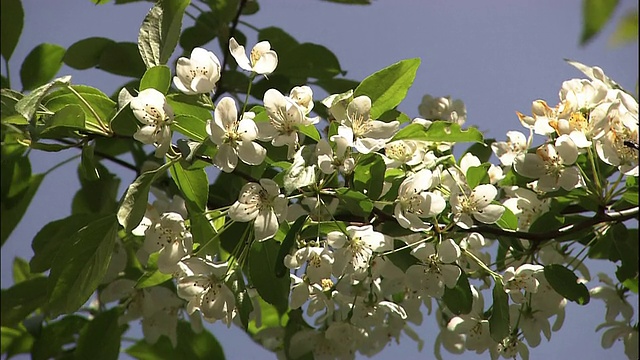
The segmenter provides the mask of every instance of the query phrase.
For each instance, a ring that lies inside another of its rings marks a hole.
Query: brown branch
[[[518,231],[486,226],[474,226],[468,229],[459,229],[458,231],[466,233],[476,232],[478,233],[512,237],[532,241],[545,241],[567,236],[589,228],[595,225],[607,222],[621,222],[638,217],[639,211],[639,207],[634,207],[625,210],[606,213],[598,213],[593,217],[578,223],[567,225],[551,231],[540,233],[534,233]]]
[[[247,0],[240,0],[239,6],[235,16],[231,24],[229,35],[225,41],[224,40],[225,47],[222,49],[224,53],[223,58],[221,69],[221,72],[224,72],[229,58],[230,53],[229,48],[229,38],[233,36],[239,23],[239,19],[244,8],[246,6]],[[219,97],[223,94],[222,87],[223,89],[223,75],[220,80],[220,85],[218,89],[212,97],[212,102],[215,103]]]
[[[102,152],[94,149],[94,155],[96,155],[103,159],[110,161],[123,167],[129,169],[133,171],[138,172],[138,168],[134,165],[123,160],[108,154]],[[82,148],[83,144],[81,142],[77,143],[67,139],[54,139],[57,141],[71,146],[77,148]]]

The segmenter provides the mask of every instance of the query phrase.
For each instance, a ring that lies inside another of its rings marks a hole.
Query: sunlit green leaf
[[[81,106],[74,104],[69,104],[56,112],[52,117],[48,118],[45,124],[45,128],[40,131],[39,137],[44,138],[55,138],[67,136],[72,136],[74,131],[85,130],[85,117],[84,112]]]
[[[169,68],[165,65],[159,65],[147,69],[144,75],[141,80],[139,90],[141,91],[148,88],[153,88],[159,91],[164,94],[166,94],[171,84],[171,72]]]
[[[204,169],[196,169],[188,170],[183,168],[181,164],[173,164],[170,168],[170,172],[175,183],[183,195],[187,203],[188,209],[199,210],[201,213],[205,211],[208,200],[209,184],[207,175]]]
[[[354,92],[354,97],[362,95],[366,95],[372,100],[372,107],[370,113],[371,118],[376,119],[385,112],[394,108],[404,99],[415,78],[417,70],[421,62],[420,58],[413,58],[400,61],[369,76],[363,80]]]
[[[336,194],[340,200],[342,205],[343,205],[352,213],[357,216],[367,217],[373,209],[373,202],[364,194],[355,190],[352,190],[348,188],[340,188],[336,190]]]
[[[386,167],[385,163],[378,154],[367,154],[360,158],[354,169],[353,177],[354,189],[367,195],[372,200],[377,200],[382,192]]]
[[[18,101],[15,106],[16,111],[23,115],[26,119],[31,121],[38,108],[38,106],[47,93],[54,88],[57,87],[69,84],[72,76],[65,76],[56,79],[33,90],[30,94],[25,96]]]
[[[427,128],[420,124],[410,124],[398,131],[391,141],[400,140],[415,140],[441,142],[477,142],[481,143],[484,140],[481,132],[475,128],[469,128],[464,130],[456,123],[452,123],[444,121],[435,121]]]
[[[162,0],[157,2],[144,19],[139,32],[138,41],[138,49],[143,61],[147,68],[166,64],[173,52],[178,42],[181,30],[183,16],[186,8],[190,2],[189,0]]]
[[[618,0],[583,0],[582,9],[582,18],[583,24],[580,42],[581,45],[585,45],[595,36],[600,32],[610,19],[614,11],[618,4]]]
[[[518,227],[518,219],[517,217],[508,207],[504,206],[504,211],[501,217],[500,218],[496,223],[500,228],[505,229],[512,230],[516,230]]]

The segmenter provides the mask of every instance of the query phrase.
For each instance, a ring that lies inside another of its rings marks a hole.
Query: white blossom
[[[465,105],[460,99],[452,100],[450,96],[440,97],[433,97],[429,95],[424,95],[422,99],[421,103],[418,107],[419,113],[423,118],[430,120],[442,120],[455,123],[462,125],[465,123],[467,114]]]
[[[138,96],[131,98],[130,105],[134,116],[144,125],[134,133],[133,137],[144,144],[152,144],[156,146],[155,156],[160,158],[164,156],[170,147],[171,141],[171,131],[170,126],[173,121],[174,115],[172,108],[167,102],[164,95],[156,89],[148,88],[140,92]]]
[[[340,125],[338,128],[338,134],[348,140],[359,152],[364,154],[377,151],[383,147],[386,141],[392,137],[399,127],[399,121],[384,122],[370,119],[371,99],[367,96],[362,95],[355,98],[348,104],[346,111],[346,117],[340,121]]]
[[[420,260],[420,263],[409,267],[406,272],[406,277],[407,283],[411,288],[419,291],[424,295],[439,298],[443,296],[445,286],[450,288],[454,287],[461,273],[461,270],[455,263],[460,256],[461,252],[457,244],[451,239],[447,239],[439,244],[437,251],[433,243],[423,243],[417,246],[412,250],[412,254]]]
[[[188,313],[191,314],[197,310],[201,312],[205,320],[212,322],[219,320],[230,326],[232,320],[235,315],[235,296],[225,282],[225,278],[228,268],[228,263],[222,263],[218,264],[198,257],[192,257],[181,262],[181,267],[184,273],[177,281],[178,296],[188,301],[187,308]]]
[[[229,42],[229,49],[231,54],[242,69],[247,71],[254,72],[261,75],[267,75],[273,72],[277,66],[278,62],[278,57],[276,52],[272,50],[269,41],[264,41],[258,42],[252,49],[250,55],[250,59],[247,55],[244,46],[238,44],[238,42],[232,37]]]
[[[523,290],[527,293],[536,293],[540,284],[534,274],[543,270],[543,265],[523,264],[516,271],[512,265],[505,270],[502,280],[505,292],[510,294],[512,301],[516,303],[523,303],[526,299],[522,291]]]
[[[254,225],[255,241],[264,241],[274,236],[278,229],[278,218],[285,219],[287,208],[287,200],[280,192],[279,186],[272,179],[260,179],[260,184],[251,182],[244,185],[241,189],[239,199],[230,208],[228,214],[233,221],[246,222],[253,221]]]
[[[490,203],[497,197],[497,190],[495,186],[490,184],[477,185],[473,190],[454,188],[457,190],[451,196],[450,201],[452,210],[456,217],[456,224],[461,227],[466,228],[470,228],[473,223],[472,218],[480,222],[487,224],[492,224],[499,220],[504,212],[504,206]]]
[[[207,93],[214,91],[217,83],[220,78],[220,73],[221,69],[219,60],[213,53],[202,48],[196,47],[192,50],[190,58],[182,57],[179,58],[176,65],[176,75],[173,79],[174,86],[180,91],[188,95]]]
[[[193,242],[192,235],[185,226],[184,219],[181,214],[173,212],[166,212],[161,215],[158,221],[149,227],[145,232],[145,238],[143,248],[148,253],[159,252],[157,264],[159,271],[170,275],[179,269],[178,262],[193,251]]]
[[[238,158],[248,165],[258,165],[262,163],[266,156],[266,149],[253,140],[257,139],[258,129],[253,119],[255,114],[251,112],[244,113],[239,122],[235,101],[229,97],[225,97],[220,100],[215,109],[213,121],[208,120],[206,130],[212,142],[218,146],[218,151],[214,159],[214,164],[226,172],[232,172],[235,168],[237,164]]]
[[[431,188],[433,175],[429,169],[424,169],[407,177],[401,184],[398,190],[398,196],[394,211],[395,218],[401,226],[415,231],[428,230],[432,225],[422,219],[432,217],[439,214],[445,209],[446,205],[445,199],[437,193],[427,191]]]

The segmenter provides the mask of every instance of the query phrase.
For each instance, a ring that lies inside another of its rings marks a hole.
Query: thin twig
[[[229,36],[224,42],[225,46],[222,50],[224,54],[221,69],[222,73],[225,70],[228,60],[230,54],[229,47],[229,38],[233,36],[238,25],[240,16],[245,6],[246,6],[247,0],[241,0],[239,4],[238,9],[230,27]],[[214,104],[223,92],[222,90],[223,80],[224,76],[222,76],[219,83],[218,91],[213,95],[212,100]]]

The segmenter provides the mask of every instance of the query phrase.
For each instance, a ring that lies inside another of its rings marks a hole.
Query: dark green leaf
[[[81,159],[80,170],[82,175],[86,180],[93,181],[98,180],[100,177],[99,171],[96,167],[96,162],[94,157],[95,145],[96,144],[88,142],[83,145]]]
[[[470,153],[477,157],[482,163],[489,162],[489,160],[493,154],[491,147],[491,143],[495,142],[495,139],[485,139],[484,142],[475,143],[468,148],[463,155],[467,153]]]
[[[189,210],[198,210],[200,213],[205,211],[208,200],[209,184],[206,172],[203,168],[188,170],[183,168],[181,164],[173,164],[170,168],[171,175],[176,185],[183,195]]]
[[[495,285],[492,292],[493,298],[492,312],[489,321],[490,334],[492,339],[497,342],[501,342],[510,332],[510,320],[508,294],[504,290],[501,281],[499,280],[495,280]]]
[[[84,173],[82,162],[79,168],[79,175],[81,187],[73,198],[72,205],[72,214],[83,213],[108,214],[113,213],[117,210],[117,199],[120,181],[118,177],[109,172],[107,168],[98,162],[94,162],[94,168],[97,175],[97,179],[87,179]]]
[[[360,192],[346,188],[340,188],[336,190],[336,194],[340,200],[342,205],[343,205],[352,213],[357,216],[367,217],[373,209],[373,203],[367,196]]]
[[[49,277],[48,291],[49,299],[49,310],[52,317],[60,314],[74,312],[84,304],[95,290],[99,284],[107,270],[117,235],[118,226],[115,216],[110,215],[93,222],[82,229],[63,244],[53,261]]]
[[[108,44],[105,48],[100,57],[98,67],[103,70],[110,73],[129,77],[140,78],[144,73],[146,68],[139,55],[136,44],[129,42],[121,42],[117,43]]]
[[[372,107],[370,113],[371,118],[376,119],[385,112],[394,108],[404,99],[415,78],[417,70],[422,60],[418,58],[403,60],[374,73],[363,80],[354,92],[354,97],[362,95],[366,95],[372,100]]]
[[[340,74],[342,71],[338,60],[334,54],[324,46],[310,43],[304,43],[292,48],[279,49],[274,46],[274,50],[279,52],[279,63],[275,73],[281,75],[285,75],[291,78],[305,80],[309,78],[323,79],[330,78]]]
[[[51,268],[52,262],[60,248],[65,241],[76,233],[82,228],[98,218],[95,214],[79,214],[77,215],[72,215],[66,218],[48,223],[37,233],[32,242],[31,246],[34,252],[34,256],[30,261],[31,270],[35,272],[43,272]]]
[[[571,301],[575,302],[581,305],[585,305],[589,303],[590,299],[589,291],[585,285],[577,281],[579,281],[578,277],[574,273],[574,272],[559,264],[549,264],[544,267],[544,275],[549,283],[557,293]]]
[[[382,191],[386,166],[381,157],[377,154],[367,154],[360,158],[354,169],[353,181],[354,183],[354,189],[367,195],[369,199],[377,201]]]
[[[22,218],[26,212],[45,175],[43,174],[37,174],[32,176],[22,179],[23,183],[18,186],[22,186],[22,190],[17,193],[13,194],[10,193],[8,198],[2,198],[2,202],[0,204],[0,210],[2,214],[0,222],[0,236],[1,244],[3,245]],[[15,186],[12,182],[12,187]],[[4,163],[2,167],[6,166]]]
[[[128,233],[139,225],[145,213],[147,207],[149,191],[152,184],[156,178],[170,167],[173,163],[169,162],[164,164],[160,167],[154,170],[143,173],[128,187],[121,201],[117,214],[119,224],[123,226]]]
[[[286,235],[280,246],[278,254],[275,263],[275,273],[276,277],[281,278],[286,274],[288,270],[284,264],[284,260],[286,255],[290,254],[291,248],[294,246],[296,238],[300,232],[308,217],[307,215],[301,215],[294,223],[286,234]]]
[[[34,343],[31,354],[33,360],[45,360],[62,357],[67,351],[65,349],[67,344],[75,344],[77,334],[81,331],[83,327],[87,324],[88,320],[82,317],[75,315],[71,315],[63,318],[44,327]]]
[[[614,11],[618,4],[618,0],[583,0],[582,13],[583,27],[580,41],[580,45],[585,45],[602,30],[613,14]]]
[[[103,52],[107,49],[108,46],[115,44],[115,41],[107,38],[99,37],[91,37],[79,41],[71,45],[66,52],[63,59],[64,63],[72,68],[82,70],[92,68],[98,66]]]
[[[3,327],[11,327],[17,325],[26,317],[37,309],[43,307],[47,302],[47,287],[48,279],[44,277],[37,277],[18,283],[7,289],[2,289],[0,299],[1,316],[0,320]]]
[[[280,314],[284,314],[288,309],[288,305],[290,277],[276,277],[276,263],[280,246],[275,240],[271,239],[266,241],[252,243],[249,256],[249,275],[252,283],[255,287],[261,297],[267,302],[275,306],[278,310]]]
[[[533,221],[528,230],[531,233],[543,233],[557,229],[564,225],[565,221],[564,217],[556,213],[552,212],[546,212]]]
[[[31,90],[43,85],[52,80],[62,65],[62,59],[65,53],[65,49],[59,45],[44,43],[37,46],[28,54],[23,63],[20,70],[20,76],[23,87],[23,91],[27,90]]]
[[[469,282],[466,274],[463,270],[454,288],[445,287],[445,291],[442,299],[450,310],[456,315],[467,314],[471,312],[473,303],[473,297]]]
[[[84,359],[101,360],[118,359],[120,350],[121,336],[126,329],[126,325],[119,325],[118,318],[121,312],[116,307],[108,311],[100,313],[87,324],[81,331],[77,341],[77,346],[74,352],[75,359]]]
[[[189,322],[179,321],[177,329],[177,345],[175,349],[167,339],[161,339],[154,344],[149,344],[145,340],[141,340],[126,350],[127,354],[139,360],[162,360],[166,359],[179,360],[208,360],[215,359],[224,360],[225,356],[222,347],[215,337],[205,328],[201,332],[196,333],[192,330]]]
[[[140,91],[149,88],[153,88],[159,91],[164,94],[166,94],[171,84],[171,72],[169,68],[165,65],[159,65],[147,69],[144,75],[141,80],[140,85]]]
[[[282,29],[277,27],[267,27],[262,29],[258,33],[258,41],[269,41],[271,47],[277,51],[279,50],[284,51],[288,49],[293,49],[300,44],[289,34]]]
[[[24,24],[24,11],[20,0],[2,0],[0,3],[0,22],[1,32],[0,45],[1,51],[0,51],[6,62],[9,61],[18,43]]]

